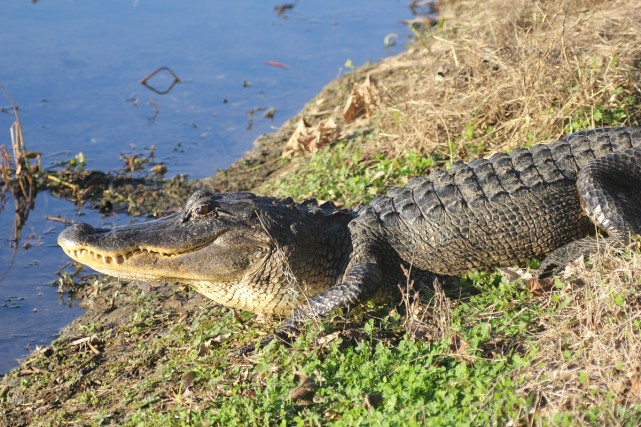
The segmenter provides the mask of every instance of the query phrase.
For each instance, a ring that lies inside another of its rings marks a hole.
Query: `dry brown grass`
[[[603,412],[600,419],[608,425],[617,425],[617,409],[641,402],[641,297],[638,287],[641,282],[641,255],[636,254],[626,257],[610,255],[594,257],[589,268],[581,261],[566,270],[572,276],[581,278],[542,299],[540,304],[549,309],[541,318],[541,332],[533,337],[528,346],[537,348],[537,355],[529,368],[514,373],[515,377],[525,380],[520,391],[535,398],[535,409],[539,415],[551,415],[566,411],[580,417],[588,407],[599,407]],[[565,306],[559,309],[559,301]]]
[[[486,152],[501,151],[534,142],[547,142],[560,138],[577,118],[581,125],[601,126],[598,109],[615,110],[625,109],[630,116],[626,121],[636,123],[641,116],[637,105],[624,105],[625,97],[639,98],[639,77],[638,64],[641,57],[641,9],[635,1],[611,1],[567,0],[563,1],[491,0],[482,2],[445,0],[440,2],[442,27],[425,34],[416,46],[404,54],[386,61],[374,73],[383,91],[384,106],[378,149],[401,155],[413,150],[426,153],[439,152],[453,158],[468,158]],[[475,133],[471,139],[460,137],[467,126]],[[389,68],[405,72],[389,74]]]

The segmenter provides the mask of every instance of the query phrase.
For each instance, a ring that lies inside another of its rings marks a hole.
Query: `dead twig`
[[[71,225],[75,223],[75,222],[71,220],[67,220],[66,218],[62,218],[56,217],[48,216],[47,215],[46,220],[58,222],[62,223],[66,225]]]

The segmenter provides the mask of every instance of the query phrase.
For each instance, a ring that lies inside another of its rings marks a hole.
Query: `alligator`
[[[276,330],[275,337],[291,337],[310,319],[321,318],[339,307],[348,307],[375,297],[396,297],[409,282],[417,288],[461,276],[468,272],[520,265],[534,258],[544,259],[536,277],[556,272],[577,257],[601,251],[605,243],[619,248],[629,244],[641,231],[641,127],[595,129],[574,133],[562,140],[480,158],[467,163],[459,161],[447,169],[435,169],[426,177],[413,178],[404,188],[397,188],[354,210],[338,209],[334,204],[256,196],[249,192],[217,194],[197,190],[182,209],[162,219],[111,228],[95,228],[87,224],[72,225],[61,233],[57,242],[71,258],[100,272],[129,279],[184,283],[222,305],[260,313],[289,315]]]

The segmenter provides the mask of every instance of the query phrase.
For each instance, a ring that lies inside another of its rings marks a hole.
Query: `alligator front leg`
[[[292,313],[277,329],[276,334],[280,336],[286,336],[295,334],[303,324],[309,321],[317,321],[322,319],[337,308],[353,306],[369,299],[374,292],[379,289],[383,282],[383,275],[380,263],[374,262],[357,262],[349,266],[342,282],[315,296],[305,301],[297,308]]]
[[[367,300],[383,284],[383,272],[380,264],[376,262],[356,261],[348,266],[342,282],[315,296],[308,299],[295,309],[290,316],[279,325],[274,334],[261,340],[259,346],[263,347],[275,338],[290,343],[304,324],[310,321],[318,321],[324,318],[335,309],[352,306]],[[238,356],[255,351],[259,344],[250,344],[237,351]]]
[[[263,339],[259,345],[263,346],[275,338],[290,342],[304,324],[310,321],[319,321],[338,308],[353,306],[365,301],[395,278],[393,272],[399,269],[400,262],[397,254],[376,229],[377,219],[374,212],[370,211],[349,224],[351,243],[352,249],[345,270],[337,284],[323,292],[303,301],[276,330],[274,335]],[[254,351],[256,345],[250,345],[240,349],[239,354]]]

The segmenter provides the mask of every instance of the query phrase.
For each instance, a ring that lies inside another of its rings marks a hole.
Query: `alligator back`
[[[561,141],[546,145],[536,145],[529,149],[518,149],[509,154],[496,154],[487,159],[478,159],[468,163],[458,162],[446,170],[435,170],[427,177],[413,179],[405,188],[392,190],[388,195],[377,198],[361,212],[362,223],[370,223],[373,215],[379,225],[378,230],[402,258],[418,268],[438,274],[459,275],[473,269],[482,269],[523,263],[534,257],[541,257],[562,246],[587,234],[595,228],[582,210],[576,187],[577,173],[586,163],[607,154],[641,146],[641,128],[618,128],[614,129],[599,129],[576,133]]]

